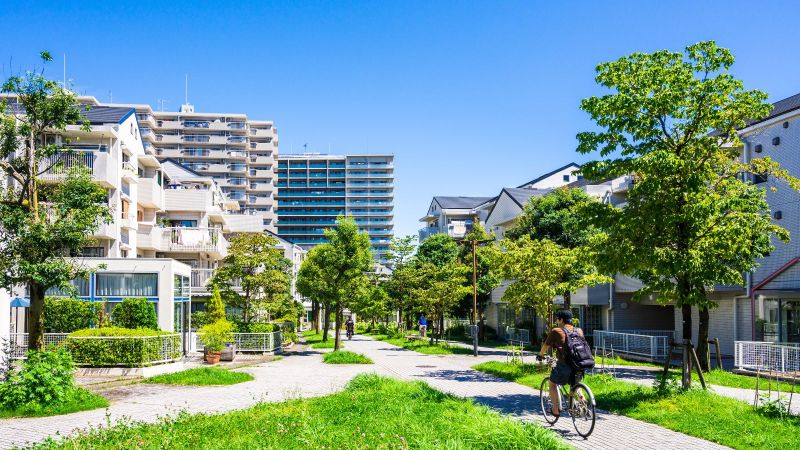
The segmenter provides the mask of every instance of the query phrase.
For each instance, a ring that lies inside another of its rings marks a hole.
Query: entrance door
[[[800,300],[783,300],[783,320],[784,320],[782,328],[783,333],[782,340],[786,342],[800,342]]]

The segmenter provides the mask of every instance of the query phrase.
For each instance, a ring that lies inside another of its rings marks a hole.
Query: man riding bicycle
[[[582,336],[583,332],[579,327],[576,331],[572,324],[573,315],[571,311],[567,310],[559,310],[555,315],[557,326],[550,331],[538,354],[540,358],[544,357],[551,349],[556,348],[557,363],[550,373],[549,393],[552,406],[552,414],[555,418],[560,416],[558,386],[561,385],[572,385],[576,383],[576,376],[583,374],[576,371],[566,362],[566,354],[567,336],[563,329],[565,328],[571,333],[576,332]]]
[[[352,336],[354,332],[354,322],[352,318],[352,316],[350,316],[345,323],[346,330],[347,336],[348,338],[353,337]]]

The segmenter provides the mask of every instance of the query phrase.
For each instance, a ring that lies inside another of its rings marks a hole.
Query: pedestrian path
[[[537,422],[549,427],[543,420],[540,411],[538,390],[473,370],[471,366],[485,361],[505,358],[505,350],[487,349],[478,357],[463,355],[423,355],[363,336],[358,335],[346,343],[348,350],[362,353],[373,359],[377,367],[402,379],[424,381],[437,389],[460,397],[471,398],[500,412],[522,420]],[[669,430],[656,425],[609,413],[598,414],[595,430],[587,441],[576,435],[569,417],[564,417],[552,428],[571,444],[580,449],[619,449],[623,448],[648,449],[718,449],[727,448],[717,444]]]
[[[279,361],[269,362],[241,369],[254,375],[256,380],[231,386],[210,387],[172,386],[141,384],[120,387],[102,393],[113,399],[110,408],[44,418],[0,419],[0,449],[19,447],[43,440],[50,436],[64,436],[83,428],[104,426],[122,419],[137,421],[155,422],[161,417],[184,411],[192,413],[217,413],[250,407],[259,402],[277,402],[294,398],[322,396],[341,390],[358,373],[371,372],[407,380],[421,380],[440,390],[460,397],[471,398],[500,412],[525,421],[541,421],[538,391],[473,370],[471,365],[491,360],[504,360],[505,351],[486,348],[478,358],[465,355],[423,355],[363,336],[358,335],[345,344],[348,350],[365,354],[374,360],[375,365],[329,365],[322,363],[320,353],[313,351],[298,351]],[[725,447],[622,416],[604,413],[599,415],[594,433],[587,441],[576,435],[568,417],[561,419],[553,429],[571,444],[580,449],[614,449],[625,448],[648,449],[720,449]]]

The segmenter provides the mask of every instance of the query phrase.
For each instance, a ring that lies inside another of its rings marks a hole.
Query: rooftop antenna
[[[185,103],[187,104],[189,103],[188,98],[188,74],[185,74]]]
[[[166,100],[162,99],[157,100],[157,101],[159,105],[160,111],[163,112],[164,110],[164,105],[166,102]]]
[[[304,153],[307,153],[307,148],[308,144],[306,142],[303,146],[304,150]]]

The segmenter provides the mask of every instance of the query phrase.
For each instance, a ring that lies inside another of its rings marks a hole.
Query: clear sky
[[[696,41],[712,39],[734,51],[737,61],[733,71],[750,88],[763,89],[775,101],[800,92],[800,35],[797,31],[800,2],[678,1],[583,2],[485,1],[334,1],[236,2],[166,1],[106,2],[10,2],[0,6],[4,34],[0,42],[2,75],[33,65],[40,50],[48,49],[57,60],[46,69],[54,79],[62,76],[62,54],[67,53],[67,73],[80,92],[107,101],[156,104],[159,99],[167,100],[165,109],[176,110],[184,99],[184,75],[189,74],[189,99],[200,112],[243,112],[255,119],[274,120],[279,132],[280,153],[299,152],[307,142],[309,151],[340,153],[394,153],[396,160],[396,234],[415,233],[433,195],[496,195],[503,186],[515,186],[570,161],[583,162],[589,158],[575,153],[576,133],[592,125],[578,107],[581,98],[602,93],[593,81],[596,64],[636,51],[679,50]]]

